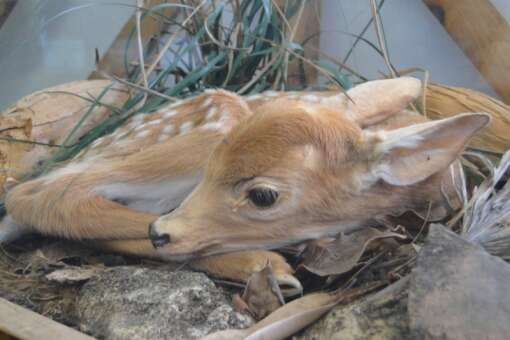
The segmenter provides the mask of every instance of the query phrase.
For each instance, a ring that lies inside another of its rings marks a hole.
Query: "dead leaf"
[[[236,312],[241,313],[245,313],[250,314],[249,306],[246,303],[238,293],[234,294],[232,299],[232,303]]]
[[[68,266],[65,268],[56,270],[49,274],[45,276],[47,280],[55,282],[62,284],[74,284],[81,283],[90,279],[96,276],[105,270],[104,267],[96,266],[79,267],[73,266]]]
[[[202,340],[235,340],[239,339],[252,340],[277,340],[284,339],[294,334],[317,320],[339,303],[348,303],[359,297],[364,295],[381,286],[380,282],[365,287],[353,289],[345,291],[339,291],[331,294],[327,293],[315,293],[307,295],[284,305],[256,324],[246,329],[238,330],[229,330],[212,333],[203,338]]]
[[[382,232],[374,228],[364,228],[346,235],[342,235],[335,239],[323,239],[310,243],[303,256],[304,260],[302,266],[312,273],[321,276],[338,275],[349,271],[357,265],[361,257],[373,241],[391,237],[402,237],[402,235],[390,232]]]
[[[268,262],[264,268],[260,271],[252,274],[248,280],[244,291],[241,298],[246,305],[248,312],[258,321],[280,307],[285,303],[280,288],[272,270],[271,264]]]
[[[67,241],[59,241],[61,240],[45,244],[32,251],[24,253],[18,258],[20,267],[17,270],[24,273],[30,272],[35,273],[46,273],[57,268],[62,268],[69,264],[74,265],[85,263],[89,263],[89,256],[93,253],[93,249],[87,247],[78,243]]]

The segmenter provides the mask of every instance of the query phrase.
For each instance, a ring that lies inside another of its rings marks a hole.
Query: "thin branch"
[[[144,0],[137,0],[138,8],[136,12],[136,22],[137,36],[138,54],[143,83],[145,88],[149,88],[146,70],[145,71],[144,51],[141,30],[141,20],[142,12],[140,8],[146,7],[145,6]],[[144,93],[144,97],[142,100],[143,103],[147,100],[147,93]]]
[[[359,35],[357,35],[355,40],[354,42],[347,53],[342,62],[343,64],[347,63],[348,60],[353,52],[355,48],[362,39],[364,35],[369,28],[372,24],[374,20],[373,16],[362,30]],[[379,12],[384,4],[385,0],[381,0],[377,9],[377,12]]]
[[[0,137],[0,140],[11,142],[27,144],[39,145],[43,146],[54,147],[60,148],[61,147],[67,148],[72,146],[66,146],[58,144],[46,143],[29,140],[17,139],[18,138],[8,137],[2,137],[4,136]]]
[[[365,77],[344,63],[318,48],[316,48],[312,46],[307,46],[307,48],[319,54],[333,63],[340,67],[339,71],[343,68],[358,78],[363,81],[368,81],[368,78]]]
[[[398,76],[390,61],[386,44],[383,34],[382,27],[379,14],[377,7],[376,0],[370,0],[371,8],[372,15],[374,19],[374,26],[380,48],[383,54],[384,59],[392,77],[395,78]]]
[[[178,98],[172,97],[151,89],[149,87],[145,87],[128,81],[112,75],[110,75],[104,72],[99,73],[103,75],[108,78],[108,79],[117,81],[120,83],[124,84],[124,85],[132,87],[144,92],[147,93],[166,99],[166,100],[175,101],[179,100]]]
[[[260,79],[279,58],[280,57],[280,53],[276,53],[271,60],[271,61],[266,64],[259,72],[259,73],[254,76],[251,80],[240,89],[236,92],[239,94],[243,94],[255,83]]]
[[[251,47],[234,47],[228,46],[224,44],[220,41],[214,37],[214,36],[210,31],[207,20],[204,20],[204,28],[206,33],[213,43],[220,47],[221,49],[225,49],[235,51],[235,50],[242,51],[246,51],[250,50]]]

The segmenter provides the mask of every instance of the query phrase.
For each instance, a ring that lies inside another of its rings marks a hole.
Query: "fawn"
[[[455,194],[444,190],[446,182],[451,183],[454,172],[449,171],[470,137],[489,122],[488,114],[463,114],[447,119],[432,121],[405,109],[421,93],[421,82],[413,77],[367,82],[344,93],[336,92],[269,92],[244,98],[222,90],[210,90],[198,96],[178,102],[152,113],[137,115],[112,134],[99,139],[65,165],[43,176],[18,185],[9,191],[6,198],[7,215],[0,226],[0,242],[7,242],[29,231],[79,240],[89,240],[94,245],[121,252],[173,261],[190,261],[192,266],[221,277],[242,281],[271,261],[278,283],[300,289],[300,283],[293,275],[292,269],[278,253],[267,250],[353,230],[376,218],[426,208],[430,203],[432,217],[443,218],[445,204],[455,199]]]

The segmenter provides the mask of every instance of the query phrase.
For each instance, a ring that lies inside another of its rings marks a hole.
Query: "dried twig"
[[[108,78],[109,79],[114,80],[127,86],[132,87],[138,90],[154,95],[173,102],[180,100],[178,98],[172,97],[151,89],[152,88],[141,86],[136,84],[112,75],[108,75],[107,73],[103,72],[99,73],[101,74]]]
[[[138,7],[136,11],[136,21],[137,39],[138,55],[142,77],[144,87],[148,89],[149,87],[146,70],[145,71],[144,51],[141,30],[141,19],[142,13],[141,8],[143,8],[145,4],[144,5],[145,0],[137,0]],[[146,102],[147,94],[148,93],[144,93],[144,98],[142,99],[142,103]]]
[[[374,19],[374,26],[380,48],[383,54],[384,59],[392,77],[395,78],[398,76],[390,61],[388,52],[385,40],[382,29],[379,13],[377,7],[376,0],[370,0],[371,8],[372,15]]]
[[[510,180],[505,183],[501,189],[496,188],[504,179],[510,168],[510,150],[503,155],[499,166],[494,171],[494,175],[487,179],[477,188],[475,188],[473,195],[468,205],[464,210],[464,215],[463,226],[461,234],[464,238],[470,241],[481,245],[492,255],[499,256],[506,260],[510,260]]]

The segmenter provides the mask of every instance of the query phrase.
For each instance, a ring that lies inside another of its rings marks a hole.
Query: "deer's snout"
[[[150,240],[155,249],[156,248],[162,247],[171,242],[170,234],[166,233],[159,233],[155,224],[155,222],[152,222],[149,226],[149,230],[148,232]]]

